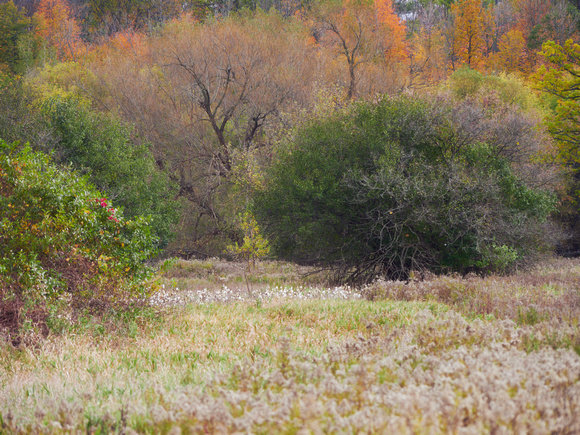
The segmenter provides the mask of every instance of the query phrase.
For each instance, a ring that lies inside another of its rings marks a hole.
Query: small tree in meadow
[[[255,268],[257,260],[268,255],[270,249],[268,241],[262,235],[259,227],[253,215],[248,210],[244,214],[239,217],[240,226],[243,233],[243,242],[241,245],[235,242],[227,247],[226,252],[247,262],[247,268],[245,277],[248,293],[251,293],[251,289],[248,276]]]
[[[248,210],[242,215],[240,217],[240,226],[243,233],[243,242],[241,245],[235,242],[227,247],[227,252],[248,262],[248,271],[255,270],[256,260],[265,256],[268,255],[270,248],[267,240],[262,235],[259,227],[253,215]]]

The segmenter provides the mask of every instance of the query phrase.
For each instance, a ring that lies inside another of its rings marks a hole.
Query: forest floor
[[[0,341],[0,433],[264,433],[311,434],[344,433],[580,433],[580,260],[552,259],[531,270],[507,276],[476,277],[440,276],[405,282],[379,281],[362,289],[324,286],[323,275],[288,263],[262,262],[249,274],[245,265],[217,260],[168,262],[159,269],[159,290],[151,300],[151,306],[128,313],[96,319],[87,316],[68,326],[64,320],[60,332],[19,349]]]

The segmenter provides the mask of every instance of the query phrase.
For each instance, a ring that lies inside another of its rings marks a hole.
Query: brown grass
[[[420,301],[431,300],[443,303],[469,316],[492,316],[498,319],[510,319],[522,324],[535,323],[545,320],[568,323],[577,325],[580,318],[580,259],[554,259],[526,272],[522,272],[509,276],[492,276],[483,278],[476,276],[461,277],[457,276],[433,276],[421,281],[417,280],[408,282],[378,281],[362,290],[363,296],[369,300],[388,299],[410,301]]]
[[[363,291],[370,300],[344,299],[329,291],[326,299],[319,297],[307,300],[280,298],[251,298],[241,286],[241,302],[188,304],[152,312],[144,310],[129,320],[106,327],[89,319],[59,335],[50,335],[38,348],[23,346],[18,351],[8,343],[0,344],[0,432],[13,433],[294,433],[576,433],[580,432],[580,335],[577,301],[579,262],[570,260],[549,263],[531,272],[505,277],[476,278],[435,277],[423,282],[397,283],[378,282]],[[181,280],[195,279],[180,270]],[[533,312],[526,303],[536,304]]]

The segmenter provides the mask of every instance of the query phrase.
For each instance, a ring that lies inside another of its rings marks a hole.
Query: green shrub
[[[497,75],[485,75],[466,66],[464,66],[455,71],[445,83],[444,87],[450,90],[453,95],[458,99],[462,99],[478,97],[485,100],[489,100],[490,95],[496,95],[498,99],[502,102],[510,105],[514,105],[526,111],[535,111],[542,114],[546,114],[548,110],[546,102],[541,98],[535,90],[527,85],[522,79],[515,75],[502,73]]]
[[[149,295],[152,286],[147,283],[151,271],[143,262],[155,253],[156,238],[152,236],[146,218],[128,219],[82,177],[67,169],[57,168],[46,155],[32,151],[28,145],[21,148],[16,144],[9,145],[0,140],[0,302],[3,308],[2,324],[14,332],[33,314],[42,317],[54,311],[55,307],[64,306],[76,308],[115,308],[125,306]]]
[[[17,79],[11,76],[5,75],[0,72],[0,138],[8,142],[20,141],[33,143],[37,147],[46,147],[52,139],[50,134],[43,122],[40,113],[34,106],[34,98],[23,83],[23,79]]]
[[[458,110],[451,100],[403,97],[384,98],[377,103],[361,103],[331,118],[316,120],[296,133],[293,143],[284,148],[266,176],[265,187],[255,194],[254,213],[263,227],[276,254],[286,259],[332,267],[340,279],[367,281],[379,275],[404,279],[413,270],[476,272],[507,271],[547,246],[548,215],[555,205],[554,195],[549,191],[534,187],[533,180],[518,177],[517,161],[529,168],[531,161],[523,159],[527,152],[521,148],[517,134],[499,148],[478,141],[478,137],[458,123]],[[540,167],[534,172],[540,177]]]
[[[116,205],[122,208],[125,215],[131,219],[142,215],[151,217],[150,223],[153,233],[159,237],[160,248],[164,248],[173,237],[173,228],[179,217],[179,203],[175,199],[177,188],[176,184],[170,181],[167,175],[158,168],[146,144],[140,144],[134,141],[130,127],[113,116],[92,112],[81,103],[69,98],[51,98],[44,105],[44,112],[57,140],[54,146],[53,158],[60,164],[72,164],[74,168],[89,176],[91,183],[115,201]]]

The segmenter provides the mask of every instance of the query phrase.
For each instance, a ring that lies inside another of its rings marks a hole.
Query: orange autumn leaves
[[[404,25],[394,11],[392,4],[392,0],[374,0],[374,7],[380,31],[381,31],[383,40],[385,49],[385,56],[399,60],[406,58],[407,56],[406,29]]]
[[[306,14],[307,22],[316,35],[316,45],[321,55],[333,58],[328,64],[336,63],[336,67],[327,69],[328,77],[344,86],[347,90],[347,100],[365,94],[374,94],[385,90],[376,88],[377,83],[387,84],[389,78],[384,76],[401,76],[401,74],[392,74],[397,65],[404,62],[408,55],[406,38],[406,28],[394,11],[391,0],[356,0],[334,1],[330,0],[316,5]],[[339,76],[334,75],[336,70],[340,71]]]
[[[52,57],[59,61],[79,61],[89,57],[93,59],[108,56],[107,52],[125,54],[130,53],[142,55],[146,50],[144,45],[145,35],[134,31],[130,29],[126,29],[113,34],[107,39],[105,44],[89,44],[81,38],[81,24],[75,17],[75,12],[67,0],[41,0],[34,15],[36,23],[35,36],[44,42],[46,48],[52,51]]]
[[[35,16],[38,23],[36,30],[36,36],[41,38],[47,45],[55,50],[58,60],[77,60],[79,52],[82,51],[83,43],[80,36],[81,31],[79,25],[73,15],[72,7],[64,0],[41,0],[37,8]]]
[[[489,10],[483,8],[481,4],[481,0],[465,0],[452,5],[451,9],[455,22],[455,30],[453,50],[460,63],[465,64],[473,69],[478,69],[489,55],[489,44],[488,40],[491,32],[493,34],[494,22]]]
[[[318,50],[328,66],[323,74],[325,80],[336,83],[348,90],[349,97],[368,95],[383,91],[434,84],[446,79],[450,73],[464,66],[486,73],[506,72],[529,75],[541,64],[542,58],[537,55],[543,42],[549,39],[578,38],[577,22],[559,5],[558,0],[506,0],[496,4],[479,0],[456,0],[448,9],[436,3],[426,4],[421,11],[431,8],[434,15],[430,21],[416,15],[408,21],[402,21],[394,10],[393,0],[318,0],[292,16],[302,28],[312,30],[303,42],[305,51]],[[50,50],[52,58],[61,61],[77,61],[91,53],[91,58],[108,56],[109,52],[143,55],[147,50],[148,36],[129,27],[100,40],[84,41],[80,32],[86,23],[78,20],[73,7],[65,0],[40,0],[37,9],[35,34]],[[390,79],[394,83],[380,87],[375,83],[387,83]],[[217,22],[224,17],[214,17]],[[205,17],[208,22],[213,18]]]
[[[370,1],[360,0],[346,0],[342,6],[342,15],[337,18],[345,22],[336,25],[342,27],[348,27],[362,40],[358,43],[364,44],[368,47],[375,45],[373,48],[378,50],[384,57],[399,60],[407,58],[406,28],[393,9],[392,0],[374,0]]]
[[[464,64],[479,71],[494,72],[502,71],[514,73],[531,74],[541,61],[537,55],[542,42],[548,40],[562,40],[578,37],[578,17],[567,10],[567,2],[562,1],[528,0],[507,0],[501,5],[484,7],[481,0],[459,0],[451,6],[453,26],[451,50],[452,54],[452,70]],[[507,24],[502,22],[501,13]]]

